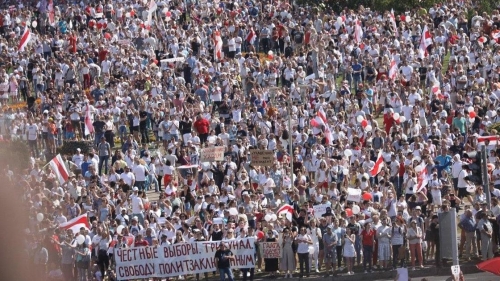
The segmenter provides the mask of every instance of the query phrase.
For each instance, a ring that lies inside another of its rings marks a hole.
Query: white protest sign
[[[454,265],[452,267],[451,265],[451,270],[453,277],[454,275],[455,280],[459,280],[460,276],[460,265]]]
[[[348,192],[347,201],[358,202],[360,202],[362,197],[361,196],[361,189],[349,188],[348,187]]]
[[[196,242],[153,247],[143,247],[116,249],[114,254],[116,261],[116,270],[117,280],[129,280],[157,278],[165,278],[188,274],[210,272],[217,270],[217,264],[215,261],[215,253],[219,247],[220,241],[210,241],[206,242]],[[230,250],[233,254],[234,258],[231,262],[231,268],[251,268],[255,266],[254,253],[255,255],[255,243],[254,238],[241,238],[243,239],[228,240],[222,241],[228,244]]]
[[[222,225],[223,223],[223,219],[219,217],[218,218],[214,218],[213,220],[213,224],[215,224]]]
[[[314,205],[313,208],[314,212],[314,216],[317,218],[321,218],[323,214],[327,213],[326,212],[326,208],[330,206],[327,204],[321,204],[319,205]]]

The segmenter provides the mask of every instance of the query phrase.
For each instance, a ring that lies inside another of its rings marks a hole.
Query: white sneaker
[[[315,272],[316,270],[316,273],[318,273],[320,272],[319,269],[316,268]]]
[[[250,277],[250,272],[247,272],[246,275],[248,277]]]

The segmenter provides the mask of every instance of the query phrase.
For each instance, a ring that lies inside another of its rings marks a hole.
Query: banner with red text
[[[261,242],[260,244],[261,246],[262,244],[263,254],[262,258],[266,259],[267,258],[281,258],[282,256],[282,247],[281,247],[279,242]]]
[[[116,249],[114,255],[116,262],[116,274],[118,280],[126,280],[158,277],[163,278],[188,274],[210,272],[216,271],[217,267],[215,260],[215,253],[219,247],[220,241],[209,241],[205,242],[196,242],[153,247],[154,246]],[[243,239],[228,240],[222,241],[227,243],[235,258],[231,263],[231,268],[251,268],[255,266],[255,243],[254,238],[241,238]]]

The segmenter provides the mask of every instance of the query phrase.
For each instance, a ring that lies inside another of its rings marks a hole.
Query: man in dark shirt
[[[102,118],[98,115],[97,115],[95,120],[92,125],[93,125],[95,133],[95,144],[96,146],[99,144],[101,137],[105,136],[104,135],[104,132],[105,122],[100,119]]]
[[[452,155],[459,154],[461,156],[464,150],[463,145],[460,144],[458,138],[456,138],[453,140],[453,144],[454,145],[450,146],[449,150],[450,150]]]
[[[221,242],[218,249],[215,254],[215,259],[220,275],[220,279],[221,281],[225,281],[225,276],[226,274],[229,281],[234,281],[233,274],[230,267],[230,261],[234,259],[233,253],[229,250],[227,243]]]
[[[442,262],[440,256],[440,248],[439,229],[439,220],[437,215],[432,215],[432,220],[430,226],[431,234],[431,238],[434,242],[436,246],[435,257],[435,264],[438,268],[442,266]]]
[[[140,122],[139,126],[141,135],[141,142],[144,143],[149,143],[149,137],[147,128],[148,120],[148,115],[144,105],[141,105],[140,111],[139,112]]]

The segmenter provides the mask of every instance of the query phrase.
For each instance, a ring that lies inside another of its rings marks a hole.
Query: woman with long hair
[[[354,274],[353,269],[354,263],[354,259],[356,255],[354,244],[355,244],[355,240],[356,238],[354,232],[353,234],[351,228],[347,227],[349,228],[346,228],[346,233],[344,237],[344,243],[343,250],[346,266],[347,264],[348,275],[352,275]]]
[[[418,256],[418,260],[420,264],[420,267],[423,268],[422,244],[422,239],[423,235],[422,230],[417,224],[417,220],[412,220],[410,223],[410,227],[408,230],[408,239],[410,248],[411,260],[413,270],[415,270],[415,260]]]
[[[88,272],[90,265],[90,250],[87,244],[84,242],[76,247],[76,261],[78,272],[78,280],[81,281],[87,281],[88,279]]]
[[[98,259],[97,263],[99,267],[101,274],[102,277],[104,277],[106,272],[110,265],[110,261],[108,253],[108,249],[110,244],[112,240],[112,238],[109,233],[109,231],[105,229],[101,233],[101,239],[98,244]]]
[[[296,268],[295,254],[294,254],[292,246],[294,242],[294,234],[287,227],[283,229],[282,244],[282,255],[280,261],[280,270],[285,272],[285,278],[292,278],[292,272],[294,272]]]

